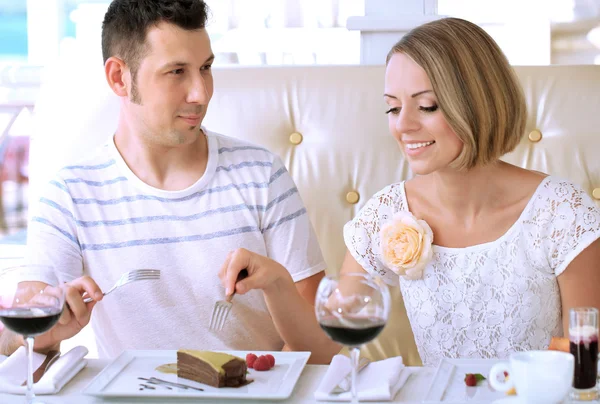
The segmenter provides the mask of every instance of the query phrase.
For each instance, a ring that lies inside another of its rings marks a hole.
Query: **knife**
[[[352,372],[350,372],[328,393],[334,395],[340,394],[346,392],[350,390],[350,385],[352,374]],[[369,358],[363,357],[359,361],[359,365],[357,370],[357,374],[367,366],[370,362]]]

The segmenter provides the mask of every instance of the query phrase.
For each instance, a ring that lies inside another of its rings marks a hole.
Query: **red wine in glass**
[[[390,304],[390,296],[387,287],[380,278],[372,276],[366,273],[360,272],[358,273],[346,273],[326,276],[320,281],[315,301],[315,313],[320,326],[329,337],[334,341],[350,348],[351,368],[351,376],[350,389],[352,402],[358,402],[357,386],[356,377],[360,354],[360,346],[371,341],[378,336],[385,326],[389,314]]]
[[[382,331],[386,324],[385,319],[377,317],[365,317],[357,316],[353,317],[349,316],[342,318],[332,316],[326,317],[320,319],[320,326],[330,337],[333,340],[347,346],[360,346],[372,340]]]
[[[27,363],[26,399],[27,403],[34,403],[35,395],[33,391],[33,352],[34,338],[49,331],[58,321],[62,313],[65,300],[65,290],[61,272],[50,265],[29,264],[16,267],[3,269],[0,273],[0,321],[8,329],[22,336],[25,342]]]
[[[9,329],[18,334],[28,337],[36,336],[44,333],[52,328],[58,321],[62,313],[62,308],[50,307],[15,307],[13,308],[0,310],[0,321]]]

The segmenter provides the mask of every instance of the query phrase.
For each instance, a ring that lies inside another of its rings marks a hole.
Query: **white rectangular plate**
[[[245,386],[237,388],[216,388],[178,377],[173,374],[167,374],[154,370],[161,365],[177,362],[175,350],[162,351],[158,350],[127,350],[116,358],[97,375],[83,391],[84,394],[101,397],[198,398],[210,398],[280,400],[289,398],[300,375],[310,356],[310,352],[267,352],[251,351],[257,355],[272,354],[275,358],[276,365],[268,371],[256,371],[250,368],[247,378],[255,381]],[[140,391],[140,383],[146,383],[137,377],[149,378],[153,377],[190,386],[203,388],[204,392],[174,388],[170,390],[162,386],[155,386],[155,390],[144,389]],[[221,351],[244,358],[249,351]]]
[[[435,373],[428,391],[423,403],[454,403],[489,404],[495,400],[507,397],[505,393],[495,391],[489,384],[487,379],[490,371],[492,366],[501,361],[496,359],[442,359]],[[482,381],[475,387],[467,387],[464,381],[466,373],[481,373],[487,380]]]

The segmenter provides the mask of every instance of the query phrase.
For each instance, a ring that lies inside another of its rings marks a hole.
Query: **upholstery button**
[[[289,136],[289,138],[290,142],[295,145],[299,145],[303,140],[303,137],[301,133],[295,132]]]
[[[360,197],[360,195],[355,191],[351,191],[346,194],[346,201],[351,204],[355,204],[359,201]]]
[[[542,138],[542,134],[537,128],[529,133],[528,137],[531,142],[539,142]]]
[[[600,186],[599,188],[595,188],[592,192],[592,195],[595,199],[600,200]]]

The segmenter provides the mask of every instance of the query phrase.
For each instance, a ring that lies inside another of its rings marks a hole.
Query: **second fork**
[[[227,318],[232,307],[232,303],[231,302],[235,293],[235,288],[232,294],[228,295],[225,300],[220,300],[215,303],[212,313],[209,325],[209,329],[214,330],[220,331],[223,327]],[[236,283],[244,279],[248,276],[248,272],[245,268],[238,273]]]

